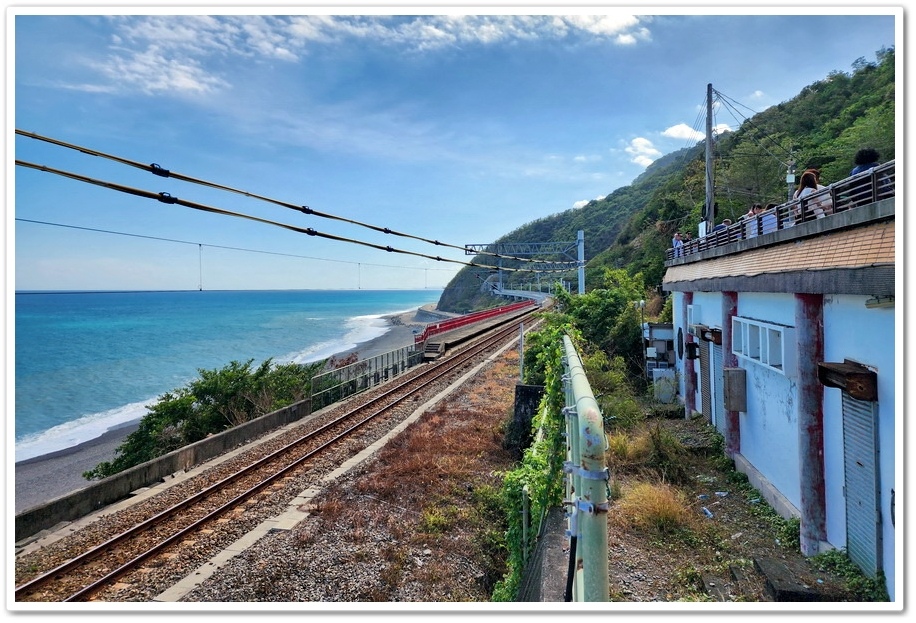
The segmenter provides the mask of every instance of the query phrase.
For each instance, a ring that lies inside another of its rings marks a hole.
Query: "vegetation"
[[[889,601],[884,574],[879,573],[877,578],[873,579],[864,576],[859,568],[851,560],[845,550],[838,550],[834,549],[813,557],[813,561],[817,568],[824,571],[831,571],[845,578],[850,589],[861,597],[861,601],[878,602],[884,602]]]
[[[665,251],[674,231],[696,229],[705,200],[703,150],[699,145],[660,158],[632,183],[582,207],[529,223],[496,242],[572,242],[581,229],[587,238],[586,293],[577,297],[555,285],[556,310],[541,313],[542,325],[526,336],[523,382],[546,387],[535,423],[535,441],[516,466],[502,474],[473,472],[481,457],[468,454],[476,448],[492,446],[493,430],[484,427],[442,437],[447,425],[480,419],[479,412],[463,419],[455,412],[433,414],[428,424],[411,430],[380,455],[378,472],[356,482],[350,493],[380,502],[374,522],[395,529],[411,524],[420,543],[434,541],[444,548],[456,527],[473,524],[477,540],[462,545],[487,558],[483,580],[495,601],[515,601],[530,544],[523,541],[522,498],[529,497],[532,535],[548,510],[562,503],[562,463],[565,458],[562,336],[569,336],[579,353],[602,412],[609,441],[608,461],[617,476],[609,485],[617,519],[625,529],[648,534],[664,550],[702,551],[711,565],[722,565],[738,532],[726,537],[696,516],[696,501],[678,490],[704,484],[695,475],[694,457],[666,427],[650,421],[642,358],[641,322],[671,322],[671,303],[661,295]],[[880,50],[875,64],[858,58],[851,74],[837,72],[803,90],[796,98],[758,114],[715,141],[717,218],[737,218],[753,202],[779,202],[786,197],[785,166],[791,158],[801,167],[820,166],[825,183],[847,177],[855,150],[866,144],[877,148],[884,160],[895,159],[894,112],[894,50]],[[200,378],[161,397],[117,451],[117,457],[84,474],[85,478],[102,478],[301,399],[310,380],[325,364],[274,366],[269,360],[253,370],[251,360],[216,370],[200,370]],[[751,520],[748,532],[775,532],[785,551],[798,549],[798,521],[781,519],[724,457],[719,437],[717,458],[703,463],[722,469],[735,493],[727,502],[741,501]],[[441,295],[439,309],[465,313],[494,305],[486,272],[470,268],[460,271]],[[842,552],[818,556],[818,565],[849,576],[850,591],[868,601],[886,600],[882,582],[865,581]],[[372,597],[383,601],[395,593],[406,564],[405,551],[392,545],[381,550],[386,564],[384,589]],[[328,498],[316,513],[327,525],[353,508]],[[391,521],[390,508],[415,510],[416,521]],[[429,496],[434,483],[462,483],[441,496]],[[508,274],[506,287],[528,287],[518,273]],[[679,570],[690,582],[699,577],[699,568]],[[423,449],[407,462],[406,446]],[[300,533],[304,543],[315,537],[311,528]],[[575,284],[575,272],[563,277]]]
[[[216,433],[302,400],[308,395],[311,378],[324,367],[324,362],[306,365],[292,364],[277,365],[269,359],[252,370],[253,359],[243,363],[233,361],[221,369],[198,369],[199,377],[184,386],[163,394],[140,421],[138,429],[128,435],[116,449],[115,459],[101,463],[82,475],[87,479],[102,479],[163,455]]]
[[[824,185],[848,177],[856,150],[867,145],[879,150],[882,161],[895,159],[895,49],[877,50],[874,63],[863,58],[853,60],[851,73],[837,71],[803,89],[799,95],[741,121],[738,128],[714,138],[716,220],[737,219],[753,203],[782,203],[789,197],[786,176],[791,161],[797,174],[809,166],[819,167]],[[639,274],[648,291],[659,293],[664,273],[664,254],[675,231],[697,231],[705,202],[705,143],[701,143],[659,158],[628,186],[622,187],[581,207],[529,222],[493,243],[515,243],[574,242],[580,229],[585,235],[585,292],[606,288],[607,269],[621,269],[635,279]],[[460,271],[446,287],[438,303],[443,311],[466,312],[493,305],[487,278],[493,278],[493,271],[468,267]],[[529,272],[504,272],[505,287],[525,289],[534,284]],[[742,114],[726,96],[718,94],[722,113]],[[559,277],[577,289],[578,273],[572,269]],[[493,265],[492,259],[482,255],[473,257],[474,264]],[[577,259],[563,254],[543,259],[558,262]],[[503,267],[518,267],[521,263],[502,258]]]

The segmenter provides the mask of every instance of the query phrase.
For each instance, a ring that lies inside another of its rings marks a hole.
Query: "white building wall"
[[[877,372],[878,386],[878,434],[882,531],[884,544],[883,559],[890,598],[894,599],[893,589],[895,576],[895,531],[891,506],[891,491],[903,481],[898,480],[896,454],[897,440],[895,387],[896,377],[895,308],[867,309],[865,303],[868,297],[835,295],[825,298],[824,307],[825,361],[838,362],[851,359]],[[834,388],[824,388],[824,430],[828,542],[837,547],[844,547],[846,543],[843,448],[841,390]]]
[[[771,323],[795,327],[795,294],[775,293],[751,293],[738,293],[738,315],[744,317]]]
[[[746,370],[747,411],[739,413],[740,429],[740,452],[754,467],[796,507],[800,508],[800,472],[797,389],[797,379],[739,357],[738,366]],[[737,315],[769,323],[795,327],[795,299],[793,294],[767,293],[738,293]]]

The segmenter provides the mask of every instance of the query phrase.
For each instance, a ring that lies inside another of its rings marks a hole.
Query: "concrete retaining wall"
[[[63,522],[72,521],[127,497],[134,491],[159,482],[171,474],[192,468],[229,450],[233,449],[279,427],[300,419],[312,413],[309,398],[204,439],[99,481],[77,491],[24,511],[15,517],[15,538],[18,542]]]

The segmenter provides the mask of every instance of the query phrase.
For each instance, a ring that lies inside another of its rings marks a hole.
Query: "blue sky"
[[[801,8],[669,7],[634,16],[617,9],[528,8],[360,7],[334,10],[219,8],[126,10],[8,7],[7,150],[7,280],[18,289],[108,289],[436,288],[445,286],[462,265],[423,258],[420,254],[468,262],[464,252],[295,211],[239,194],[172,179],[12,133],[14,128],[144,164],[157,164],[176,173],[348,219],[458,246],[491,242],[530,221],[583,205],[632,182],[654,158],[698,142],[707,83],[747,108],[747,116],[794,97],[805,86],[895,44],[901,57],[902,10],[809,6]],[[99,180],[365,243],[393,247],[402,253],[301,234],[278,226],[163,203],[14,164],[17,159]],[[734,128],[741,121],[720,110],[715,124]]]

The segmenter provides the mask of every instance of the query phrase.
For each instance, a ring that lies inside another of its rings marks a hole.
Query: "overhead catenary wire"
[[[468,262],[404,250],[318,231],[312,228],[306,228],[246,214],[181,199],[166,192],[155,192],[97,179],[71,172],[16,159],[16,165],[58,175],[79,181],[136,196],[224,216],[230,216],[279,227],[301,234],[363,246],[392,253],[396,253],[424,258],[441,262],[448,262],[472,267],[493,268],[491,266],[474,262]],[[557,273],[567,272],[571,269],[552,269],[540,268],[536,270],[529,269],[502,267],[501,270],[509,272],[522,272]]]
[[[217,249],[255,253],[338,263],[410,270],[432,270],[447,271],[447,268],[401,266],[325,258],[289,253],[207,243],[133,233],[96,228],[16,217],[15,221],[101,233],[132,237],[183,244],[194,245]]]
[[[467,246],[451,244],[406,233],[340,216],[318,211],[306,205],[299,205],[213,182],[196,178],[169,170],[155,163],[147,164],[57,139],[16,128],[15,134],[77,151],[85,154],[107,159],[151,173],[160,177],[170,178],[237,194],[267,202],[306,214],[356,225],[384,234],[407,238],[438,246],[467,251]],[[528,263],[543,262],[543,260],[505,255],[480,249],[476,254]],[[554,264],[568,264],[572,267],[577,265],[577,261],[553,261]]]

